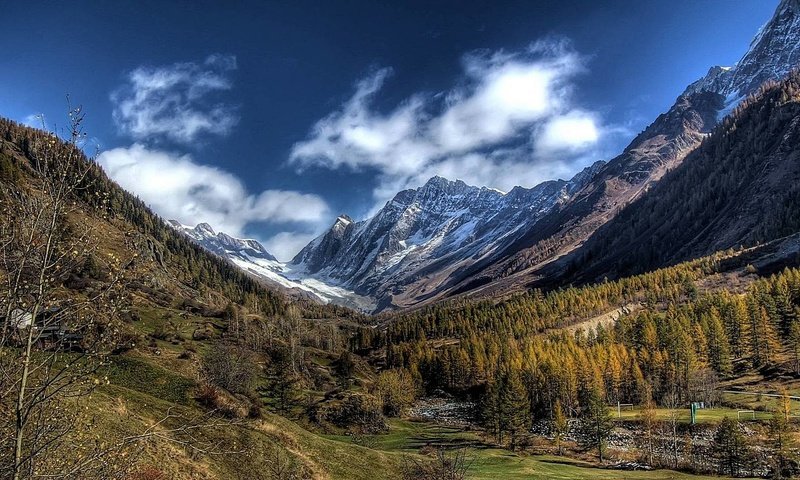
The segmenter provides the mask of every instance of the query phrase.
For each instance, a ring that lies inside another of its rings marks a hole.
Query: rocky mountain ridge
[[[456,265],[465,265],[492,254],[500,245],[517,237],[522,227],[546,214],[557,205],[566,201],[602,168],[604,162],[597,162],[568,181],[562,180],[547,181],[532,188],[516,187],[506,194],[490,188],[469,186],[463,182],[434,177],[421,187],[400,192],[374,216],[361,222],[355,222],[347,216],[340,216],[328,231],[313,241],[292,260],[291,264],[309,275],[375,298],[385,307],[391,306],[394,294],[403,291],[405,286],[419,278],[432,278]]]

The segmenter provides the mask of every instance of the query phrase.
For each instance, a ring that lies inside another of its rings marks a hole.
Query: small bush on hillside
[[[361,434],[374,434],[384,432],[389,428],[382,413],[380,403],[372,397],[359,394],[349,394],[340,402],[326,405],[320,408],[313,414],[317,421],[329,423],[337,427],[346,429]]]
[[[252,355],[248,351],[232,346],[218,346],[209,351],[202,359],[202,372],[207,381],[232,393],[238,393],[246,395],[250,394],[253,390],[259,366],[255,362]]]

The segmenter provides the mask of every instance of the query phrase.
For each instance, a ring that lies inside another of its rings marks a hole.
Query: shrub
[[[348,394],[341,402],[327,405],[317,412],[316,416],[319,421],[327,422],[341,428],[364,434],[372,434],[384,432],[388,429],[385,418],[382,414],[379,402],[372,397],[359,394]]]
[[[202,405],[209,408],[216,409],[221,405],[221,394],[215,386],[208,383],[202,383],[197,388],[195,399]]]
[[[375,391],[382,405],[383,412],[390,417],[394,417],[402,415],[413,403],[415,399],[416,386],[410,374],[405,370],[394,369],[382,372],[379,376],[376,384]]]
[[[250,394],[253,389],[258,367],[249,351],[233,346],[219,346],[214,348],[202,358],[202,372],[207,381],[232,393]]]

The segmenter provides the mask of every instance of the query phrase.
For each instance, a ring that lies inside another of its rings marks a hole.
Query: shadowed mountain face
[[[613,218],[627,205],[643,194],[669,170],[679,165],[689,152],[696,148],[717,124],[716,116],[723,107],[724,96],[713,92],[705,91],[681,95],[669,111],[663,114],[631,143],[622,154],[610,161],[573,199],[532,225],[519,240],[506,246],[505,250],[477,276],[479,284],[493,280],[491,287],[505,289],[523,286],[531,279],[527,276],[547,264],[575,250],[601,226]],[[474,283],[465,283],[460,290],[469,290]],[[502,277],[502,282],[494,282]]]
[[[566,271],[568,280],[591,281],[603,276],[617,277],[658,267],[733,247],[753,245],[790,235],[800,230],[800,84],[800,73],[795,72],[782,82],[747,100],[715,130],[714,134],[686,158],[681,167],[669,173],[644,196],[632,204],[597,232],[570,260],[575,268]]]

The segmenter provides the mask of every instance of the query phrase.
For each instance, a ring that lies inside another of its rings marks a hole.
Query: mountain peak
[[[427,181],[424,185],[416,190],[415,191],[416,196],[427,196],[432,194],[437,196],[442,194],[447,195],[459,195],[469,191],[476,191],[481,190],[477,187],[468,185],[463,181],[459,179],[455,180],[450,180],[440,176],[434,176]]]
[[[337,217],[335,224],[339,224],[348,225],[355,222],[354,221],[354,220],[346,214],[342,214]]]
[[[208,250],[216,254],[224,257],[233,255],[237,255],[241,256],[248,255],[252,257],[273,261],[277,261],[275,257],[271,255],[261,243],[252,239],[242,239],[231,236],[223,232],[216,233],[209,223],[202,222],[193,227],[186,226],[175,220],[169,220],[168,223],[176,229],[182,232],[190,238],[196,243]]]
[[[213,236],[217,236],[210,224],[204,222],[196,225],[194,229],[196,231],[199,233],[206,234]]]
[[[800,0],[782,0],[771,19],[765,24],[754,38],[748,50],[734,67],[712,67],[704,77],[690,85],[683,94],[698,93],[702,91],[710,91],[729,97],[724,114],[734,108],[739,100],[756,91],[759,86],[769,80],[779,80],[785,76],[800,63]]]
[[[454,183],[448,179],[438,175],[436,175],[432,177],[425,183],[426,187],[428,185],[442,185]]]
[[[441,176],[437,175],[430,178],[421,188],[422,189],[433,187],[444,189],[449,188],[463,188],[467,187],[472,188],[478,188],[468,185],[464,181],[459,179],[453,180],[448,179]]]

